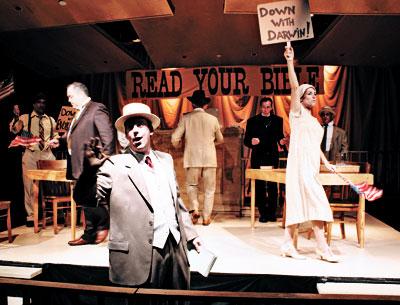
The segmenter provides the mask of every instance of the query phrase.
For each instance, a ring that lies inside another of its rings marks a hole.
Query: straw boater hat
[[[115,123],[115,125],[116,129],[124,133],[125,133],[125,128],[124,124],[127,119],[133,117],[143,117],[149,120],[152,124],[154,131],[160,124],[160,119],[156,115],[152,114],[150,109],[147,105],[140,103],[131,103],[124,106],[122,112],[122,116],[117,119]]]
[[[332,114],[332,117],[335,117],[335,113],[336,114],[333,108],[329,106],[324,106],[324,108],[323,106],[319,112],[320,117],[322,115],[320,114],[327,112]]]
[[[210,103],[210,98],[209,98],[205,96],[205,92],[202,90],[195,90],[192,95],[193,96],[186,97],[190,100],[189,101],[196,105],[201,107],[209,103]]]

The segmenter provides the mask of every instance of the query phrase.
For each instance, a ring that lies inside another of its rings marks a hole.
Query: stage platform
[[[316,292],[316,283],[337,282],[386,284],[400,284],[400,233],[370,215],[366,216],[366,243],[364,249],[358,248],[355,225],[346,223],[346,240],[341,240],[338,224],[333,226],[332,248],[334,253],[340,257],[340,262],[335,264],[322,261],[314,254],[315,239],[308,240],[304,234],[299,236],[299,252],[308,257],[304,261],[281,257],[279,249],[283,239],[283,230],[279,222],[262,224],[257,222],[254,231],[250,227],[250,217],[241,218],[221,213],[215,215],[210,226],[195,225],[206,247],[218,256],[209,278],[203,278],[192,269],[192,288],[215,287],[212,289],[227,289],[220,281],[236,283],[237,289],[243,291],[247,287],[240,287],[238,279],[246,279],[244,286],[251,280],[263,278],[275,281],[274,285],[257,285],[250,289],[275,291],[298,292],[293,290]],[[54,235],[51,226],[37,234],[33,234],[33,228],[20,227],[13,229],[13,233],[18,235],[11,245],[6,241],[0,243],[0,265],[43,266],[44,273],[58,267],[61,273],[68,273],[69,277],[63,274],[64,281],[74,281],[73,273],[89,275],[92,271],[96,274],[101,274],[100,284],[107,281],[108,251],[106,242],[99,245],[90,245],[71,247],[66,244],[71,236],[69,228],[63,228],[58,235]],[[304,279],[295,285],[288,285],[288,279]],[[53,277],[44,277],[47,279],[58,280]],[[81,229],[77,233],[77,237],[82,233]],[[400,295],[400,289],[395,294]],[[95,282],[95,276],[91,279]]]

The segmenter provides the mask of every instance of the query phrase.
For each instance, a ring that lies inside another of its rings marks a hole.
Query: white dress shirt
[[[162,249],[166,242],[170,232],[173,236],[177,244],[180,242],[180,235],[173,198],[168,178],[166,174],[166,170],[153,151],[150,151],[149,156],[153,165],[153,169],[151,168],[145,163],[146,155],[143,158],[139,163],[140,168],[144,177],[149,194],[152,207],[154,211],[154,231],[153,246]]]

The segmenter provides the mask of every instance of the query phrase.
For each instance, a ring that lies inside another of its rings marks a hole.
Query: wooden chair
[[[66,214],[64,226],[67,226],[68,212],[72,209],[71,202],[71,186],[69,182],[42,181],[40,187],[41,187],[42,205],[42,228],[45,229],[46,227],[47,213],[49,210],[52,211],[53,224],[54,234],[58,234],[59,230],[57,217],[59,210],[66,210],[65,214]],[[38,160],[37,165],[38,169],[59,170],[66,170],[66,160]],[[81,213],[81,218],[84,223],[83,217],[83,213]],[[47,208],[50,204],[51,208]],[[81,206],[77,206],[77,208],[81,208]]]
[[[0,210],[1,212],[5,211],[7,213],[0,215],[0,218],[5,218],[6,216],[7,222],[8,241],[10,243],[12,243],[13,242],[12,233],[11,216],[10,211],[11,201],[0,201]]]
[[[342,198],[339,200],[335,200],[329,204],[332,210],[334,218],[334,223],[339,223],[340,225],[341,235],[342,239],[346,239],[345,226],[345,222],[356,222],[357,232],[358,241],[361,247],[363,247],[363,241],[361,237],[362,233],[365,229],[365,223],[360,220],[361,213],[365,213],[365,211],[360,211],[359,200],[359,195],[354,192],[349,186],[344,186],[342,189]],[[360,173],[371,173],[371,167],[370,163],[366,162],[346,162],[346,164],[360,165]],[[327,229],[327,241],[330,245],[331,239],[332,223],[329,223]],[[349,215],[350,212],[353,215]],[[348,220],[346,218],[352,218]]]

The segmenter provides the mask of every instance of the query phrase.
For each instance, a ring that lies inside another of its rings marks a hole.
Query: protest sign
[[[262,44],[264,45],[290,41],[309,39],[314,37],[309,8],[308,0],[292,0],[290,1],[282,1],[263,4],[259,4],[257,7],[257,12],[258,16],[261,39]]]
[[[62,106],[57,120],[56,129],[59,132],[65,132],[69,130],[69,127],[72,120],[77,110],[77,109],[74,108],[69,106]]]

